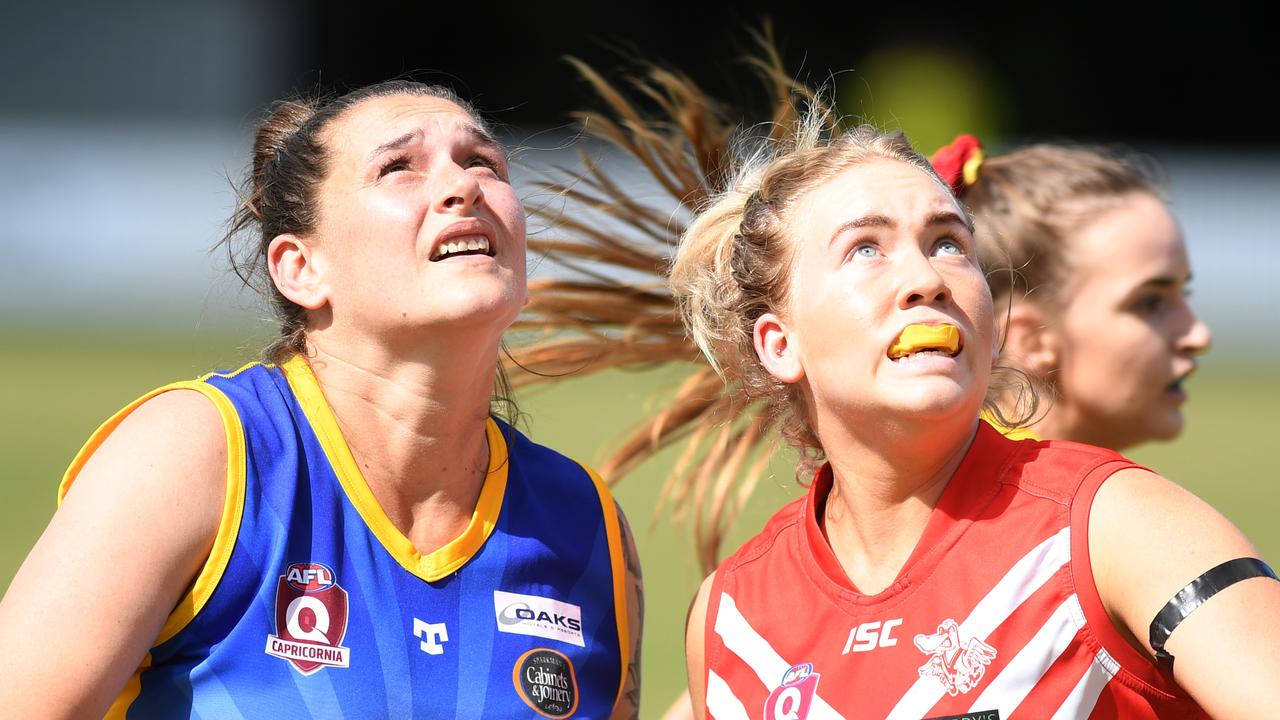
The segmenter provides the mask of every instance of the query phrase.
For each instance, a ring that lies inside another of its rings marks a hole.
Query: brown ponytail
[[[1071,236],[1092,217],[1121,203],[1126,195],[1145,192],[1160,197],[1163,193],[1152,169],[1103,150],[1041,143],[984,160],[976,181],[967,188],[962,199],[977,221],[975,238],[995,301],[1011,297],[1028,300],[1053,313],[1061,308],[1070,289],[1068,280],[1072,267],[1068,255]]]

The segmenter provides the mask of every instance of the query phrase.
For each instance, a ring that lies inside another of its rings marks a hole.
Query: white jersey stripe
[[[722,593],[714,627],[725,647],[746,663],[756,674],[765,689],[771,691],[780,685],[785,673],[793,666],[778,654],[765,638],[755,631],[744,616],[737,610],[735,601],[726,593]],[[815,693],[808,716],[814,720],[833,720],[843,718],[823,699]]]
[[[1080,681],[1073,689],[1053,716],[1051,720],[1084,720],[1088,718],[1095,706],[1104,688],[1114,676],[1119,665],[1103,650],[1097,655]]]
[[[716,633],[721,636],[724,646],[744,661],[756,674],[765,688],[770,690],[780,684],[785,674],[792,667],[772,647],[766,639],[754,630],[744,616],[737,610],[735,601],[726,593],[722,593],[714,627]]]
[[[749,720],[749,715],[741,701],[734,695],[728,684],[713,671],[709,671],[706,693],[706,706],[711,716],[718,720]]]
[[[978,697],[968,711],[975,712],[984,709],[999,708],[1002,714],[1013,713],[1077,635],[1083,624],[1083,613],[1077,596],[1073,594],[1049,616],[1046,622]]]
[[[1042,542],[1021,558],[977,605],[960,625],[961,636],[984,640],[1018,607],[1068,562],[1070,555],[1070,534],[1068,526]],[[887,720],[917,720],[925,715],[941,698],[945,691],[941,683],[932,677],[920,677],[903,696],[888,716]]]

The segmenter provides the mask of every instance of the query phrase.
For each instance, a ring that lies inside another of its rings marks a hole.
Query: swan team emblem
[[[936,632],[929,634],[916,634],[913,639],[915,646],[930,657],[918,670],[921,677],[933,677],[941,683],[950,696],[968,692],[979,684],[987,667],[997,655],[996,649],[974,636],[966,640],[962,638],[960,626],[952,619],[947,619],[938,625]]]

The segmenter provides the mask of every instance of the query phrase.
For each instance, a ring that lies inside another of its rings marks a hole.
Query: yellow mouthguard
[[[952,355],[956,354],[960,348],[960,334],[958,328],[951,324],[932,325],[913,324],[906,326],[887,352],[891,359],[898,359],[925,349],[933,349],[940,350]]]

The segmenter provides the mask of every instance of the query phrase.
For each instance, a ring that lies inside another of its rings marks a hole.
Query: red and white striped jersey
[[[705,641],[707,712],[715,720],[862,718],[956,718],[993,719],[1207,717],[1170,677],[1125,641],[1109,619],[1095,588],[1089,563],[1087,530],[1091,503],[1102,482],[1117,470],[1136,465],[1112,452],[1069,442],[1010,441],[982,422],[973,445],[936,505],[924,532],[892,586],[871,597],[858,592],[845,575],[815,521],[833,483],[829,468],[820,470],[808,495],[784,507],[718,570],[709,601]]]

